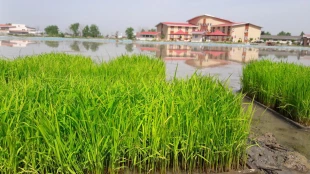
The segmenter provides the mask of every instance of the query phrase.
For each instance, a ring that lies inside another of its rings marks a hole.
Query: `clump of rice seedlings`
[[[91,59],[80,56],[61,54],[45,54],[12,61],[0,61],[0,86],[0,173],[32,172],[37,173],[117,173],[127,171],[146,172],[153,173],[157,171],[164,173],[169,170],[176,172],[180,170],[187,171],[213,171],[218,172],[241,168],[245,162],[245,150],[250,127],[251,109],[244,111],[241,105],[243,97],[240,93],[236,95],[214,78],[197,75],[181,80],[175,79],[168,83],[165,80],[165,64],[160,60],[141,55],[123,56],[109,62],[101,64],[93,64]]]
[[[274,109],[293,120],[303,124],[310,127],[310,83],[309,79],[310,75],[310,67],[305,66],[292,63],[280,62],[273,62],[269,60],[264,60],[262,61],[252,62],[248,64],[243,68],[242,89],[248,96],[253,97],[258,101]]]

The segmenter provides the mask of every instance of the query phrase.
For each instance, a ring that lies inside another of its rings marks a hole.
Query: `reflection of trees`
[[[82,43],[85,49],[88,50],[90,49],[91,50],[94,52],[98,50],[99,46],[103,44],[102,43],[96,42],[84,42]]]
[[[78,41],[74,41],[70,46],[72,50],[76,51],[80,51],[79,45]]]
[[[132,52],[133,50],[133,44],[126,44],[125,48],[127,52]]]
[[[57,48],[59,46],[59,42],[57,41],[45,41],[45,44],[50,47],[55,48]]]

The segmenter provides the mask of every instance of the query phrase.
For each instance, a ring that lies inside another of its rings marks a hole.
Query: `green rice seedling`
[[[94,64],[90,59],[82,56],[61,54],[44,54],[19,59],[12,61],[0,61],[0,86],[0,173],[16,173],[20,172],[45,173],[121,173],[127,171],[146,172],[153,173],[158,172],[165,173],[170,170],[176,172],[181,170],[190,172],[197,170],[202,172],[211,171],[219,172],[242,168],[245,163],[245,150],[250,127],[251,109],[244,111],[241,105],[243,96],[239,94],[235,95],[231,90],[216,79],[199,75],[195,75],[187,79],[175,79],[166,83],[165,64],[160,60],[141,55],[125,56],[100,64]]]
[[[253,97],[257,100],[265,105],[274,109],[293,120],[303,124],[310,127],[310,83],[309,79],[310,73],[310,68],[306,66],[294,64],[295,63],[279,62],[273,62],[269,60],[264,60],[262,61],[252,62],[248,64],[243,68],[242,89],[248,96]]]

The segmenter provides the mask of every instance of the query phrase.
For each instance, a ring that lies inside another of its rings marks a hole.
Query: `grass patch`
[[[245,163],[245,150],[250,127],[251,109],[244,111],[241,105],[243,97],[240,93],[236,95],[214,78],[194,75],[188,79],[175,79],[170,82],[166,82],[165,65],[163,61],[140,55],[128,56],[123,56],[103,64],[94,64],[91,59],[81,56],[62,54],[43,54],[36,56],[32,56],[12,61],[0,61],[0,173],[30,172],[49,173],[116,173],[128,170],[143,172],[150,172],[171,170],[176,171],[181,170],[218,171],[218,172],[241,168]]]
[[[258,101],[262,103],[268,107],[272,108],[293,120],[303,124],[310,127],[310,67],[299,65],[293,63],[279,62],[273,62],[269,60],[263,60],[261,61],[252,62],[243,67],[242,89],[248,96],[253,97]]]

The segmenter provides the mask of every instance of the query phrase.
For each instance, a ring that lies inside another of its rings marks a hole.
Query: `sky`
[[[185,22],[192,18],[200,15],[207,14],[237,22],[249,22],[263,27],[262,31],[268,31],[275,35],[282,31],[289,32],[293,35],[300,35],[301,31],[310,34],[310,0],[211,0],[117,0],[0,0],[0,23],[14,23],[25,24],[43,31],[46,26],[51,25],[57,25],[62,32],[68,32],[69,25],[78,21],[82,26],[93,24],[97,25],[103,35],[113,34],[117,31],[124,34],[127,27],[133,27],[135,31],[139,31],[143,28],[148,29],[154,28],[159,22]]]

